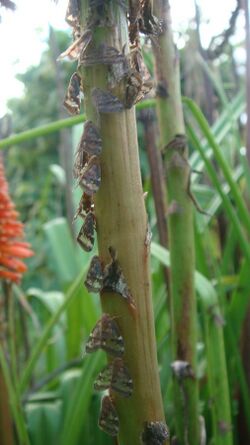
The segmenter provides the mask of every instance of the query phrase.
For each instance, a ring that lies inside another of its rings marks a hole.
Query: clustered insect
[[[130,397],[133,390],[133,382],[128,369],[126,366],[122,357],[125,351],[124,340],[114,317],[112,317],[108,314],[104,313],[101,318],[94,327],[87,341],[85,349],[87,353],[92,353],[99,349],[101,349],[108,353],[113,359],[109,362],[98,375],[94,383],[94,389],[98,391],[108,390],[109,394],[103,397],[98,425],[103,431],[112,436],[116,436],[119,431],[119,420],[112,396],[113,392],[115,392],[123,397]]]
[[[132,10],[134,2],[129,2],[131,11],[127,11],[127,2],[123,0],[114,0],[128,15],[130,22],[130,53],[126,54],[128,48],[125,44],[121,50],[103,43],[96,43],[93,35],[96,28],[102,26],[115,27],[116,23],[113,14],[113,8],[110,8],[111,0],[89,0],[88,16],[85,21],[86,29],[82,31],[80,25],[79,0],[69,0],[66,15],[66,20],[73,30],[73,43],[59,56],[58,60],[66,58],[78,62],[77,71],[71,77],[64,101],[64,105],[71,115],[79,114],[84,87],[84,82],[79,74],[81,67],[88,67],[100,64],[106,65],[108,70],[108,86],[106,90],[97,87],[92,89],[91,96],[98,114],[120,112],[130,108],[147,94],[152,86],[149,74],[143,61],[139,40],[139,30],[146,33],[156,34],[157,23],[151,12],[150,2],[146,0],[136,2],[140,5],[136,10]],[[86,352],[91,353],[99,349],[104,350],[110,357],[109,362],[99,374],[94,383],[94,389],[98,391],[108,390],[108,395],[103,396],[99,420],[99,427],[108,434],[112,436],[117,436],[119,431],[119,420],[114,401],[114,392],[122,397],[131,397],[133,390],[133,381],[124,360],[125,345],[117,321],[111,315],[104,313],[93,329],[86,344]],[[74,176],[78,185],[82,188],[83,192],[74,220],[79,217],[84,220],[77,237],[77,241],[82,249],[89,252],[93,249],[97,223],[94,208],[94,196],[98,191],[101,184],[101,167],[100,158],[102,151],[102,142],[99,127],[93,122],[89,120],[84,123],[84,129],[76,151],[74,165]],[[99,256],[95,255],[92,259],[85,281],[85,285],[89,292],[104,293],[115,293],[121,296],[128,304],[132,311],[136,311],[136,306],[118,259],[116,250],[109,246],[110,262],[104,265]],[[150,430],[150,422],[144,433],[145,443],[149,444]]]

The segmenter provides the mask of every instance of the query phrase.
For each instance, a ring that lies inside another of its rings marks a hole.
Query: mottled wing
[[[97,192],[100,186],[101,180],[101,171],[100,162],[97,156],[92,156],[87,164],[84,168],[79,179],[79,183],[84,190],[86,194],[91,195],[92,195]]]
[[[115,391],[124,397],[130,397],[133,391],[133,382],[127,367],[124,364],[123,360],[119,358],[118,358],[114,360],[113,365],[113,372],[112,376],[111,389]]]
[[[117,436],[119,431],[119,420],[117,412],[113,403],[110,397],[109,396],[105,396],[102,400],[101,410],[100,413],[98,425],[103,431],[112,436]]]
[[[120,112],[124,110],[124,106],[120,100],[109,92],[103,90],[99,88],[93,88],[92,93],[92,97],[94,102],[97,109],[100,113],[105,113]]]
[[[85,217],[88,213],[89,212],[94,209],[94,205],[92,199],[93,198],[85,193],[84,192],[80,200],[79,205],[77,209],[76,213],[74,216],[74,221],[79,215],[81,218],[85,218]]]
[[[68,6],[66,11],[66,15],[65,19],[68,24],[73,27],[77,26],[79,19],[79,5],[78,0],[69,0]]]
[[[77,237],[77,241],[82,248],[86,251],[88,252],[92,250],[94,245],[95,229],[96,224],[95,223],[95,217],[93,213],[89,212],[86,216],[85,220],[81,228]]]
[[[90,353],[94,352],[100,348],[101,348],[102,338],[102,317],[96,324],[90,334],[85,347],[86,353]]]
[[[112,378],[113,370],[113,364],[111,363],[107,365],[103,368],[103,369],[98,375],[95,381],[94,382],[94,389],[98,391],[100,391],[108,389],[111,387]]]
[[[167,427],[165,423],[161,421],[152,421],[150,422],[145,422],[144,427],[144,429],[141,437],[142,439],[142,443],[145,445],[163,445],[168,437],[169,437],[169,433]]]
[[[102,147],[102,143],[101,139],[100,134],[96,126],[90,121],[86,121],[84,125],[84,129],[81,140],[81,148],[87,152],[89,156],[94,156],[92,155],[99,156],[101,153]]]
[[[76,72],[72,75],[72,76],[70,80],[63,104],[70,114],[75,115],[80,113],[80,106],[81,102],[80,95],[80,78]]]
[[[103,43],[96,48],[90,50],[80,54],[79,65],[90,66],[98,64],[106,64],[110,65],[115,64],[120,64],[125,62],[125,56],[121,53],[114,47],[109,46]]]
[[[57,60],[61,60],[67,57],[70,60],[78,60],[81,53],[84,52],[90,43],[92,39],[92,31],[88,29],[83,33],[83,34],[76,38],[72,44],[63,52],[61,53],[57,59]],[[75,31],[75,32],[78,36],[78,29],[76,26]]]
[[[101,262],[98,256],[94,256],[91,261],[90,265],[85,281],[85,285],[89,292],[100,292],[102,288],[103,284],[103,274]]]
[[[131,306],[135,307],[135,304],[132,295],[128,286],[121,268],[117,259],[111,254],[112,258],[111,262],[105,266],[104,272],[103,291],[110,292],[114,292],[120,294],[123,298],[127,299]]]
[[[118,326],[114,319],[107,314],[103,314],[102,319],[102,329],[101,348],[111,355],[119,357],[124,354],[124,341]]]

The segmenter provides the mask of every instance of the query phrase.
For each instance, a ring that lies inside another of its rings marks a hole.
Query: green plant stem
[[[189,109],[195,118],[199,126],[211,147],[213,151],[214,156],[230,187],[232,196],[234,198],[240,218],[242,221],[249,235],[250,233],[250,219],[249,212],[242,197],[241,193],[236,182],[234,181],[233,174],[230,167],[225,159],[221,150],[214,137],[204,116],[201,111],[198,107],[191,99],[187,98],[183,98],[184,104],[188,105]]]
[[[0,150],[8,147],[13,145],[20,144],[29,140],[34,139],[40,137],[46,136],[49,134],[62,130],[62,129],[72,127],[81,123],[87,119],[84,113],[80,115],[74,116],[69,118],[58,120],[48,124],[32,129],[25,131],[15,135],[10,136],[7,138],[0,140]],[[148,99],[137,104],[136,107],[137,110],[151,108],[155,106],[155,99]]]
[[[16,348],[15,327],[15,301],[13,293],[12,287],[9,288],[8,303],[9,307],[8,308],[8,316],[9,314],[8,321],[9,341],[10,353],[11,369],[12,373],[13,385],[16,389],[17,387],[18,378],[17,371],[17,365]]]
[[[200,295],[201,306],[204,323],[204,334],[206,350],[208,389],[208,405],[211,409],[213,426],[213,442],[217,445],[233,445],[232,422],[227,367],[226,362],[224,338],[224,321],[222,316],[217,293],[213,289],[214,295],[212,301],[205,299]],[[209,272],[207,264],[205,251],[202,240],[202,236],[196,229],[196,241],[199,253],[198,258],[201,272],[207,276]]]
[[[44,329],[41,335],[39,340],[32,351],[28,362],[26,365],[23,373],[20,380],[19,386],[20,394],[26,389],[35,366],[40,355],[48,340],[52,329],[55,325],[63,313],[68,307],[77,293],[78,288],[79,288],[82,281],[83,277],[86,272],[85,268],[83,273],[81,272],[71,286],[67,292],[65,296],[65,300],[63,303],[50,319]]]
[[[11,407],[12,412],[16,428],[20,445],[29,445],[29,438],[27,432],[27,428],[23,416],[19,399],[17,393],[14,388],[11,380],[10,373],[4,354],[2,346],[0,344],[0,367],[3,374],[7,389],[9,398],[9,402]]]
[[[103,311],[115,316],[125,341],[124,361],[130,372],[133,382],[133,394],[129,399],[113,394],[120,421],[119,445],[141,445],[141,435],[146,421],[164,421],[164,416],[158,369],[151,292],[149,247],[145,242],[147,234],[147,220],[140,174],[135,113],[134,107],[120,112],[104,113],[98,114],[92,102],[91,91],[94,86],[108,91],[108,68],[98,63],[92,67],[84,67],[81,72],[83,77],[86,116],[100,128],[102,142],[101,167],[102,176],[100,188],[95,197],[95,212],[97,223],[98,248],[100,257],[105,265],[110,262],[109,247],[114,247],[124,275],[135,301],[136,308],[130,307],[127,301],[117,294],[105,292],[100,295]],[[121,52],[128,49],[128,35],[126,14],[118,1],[105,2],[107,10],[106,14],[115,23],[115,27],[92,27],[95,44],[107,44],[116,48]],[[83,0],[81,15],[83,28],[87,29],[89,1]],[[120,92],[125,92],[125,83]]]
[[[190,175],[187,146],[184,141],[181,147],[176,148],[173,143],[172,148],[167,148],[167,145],[174,141],[177,135],[185,135],[185,131],[180,89],[178,56],[175,51],[172,34],[169,2],[165,0],[154,0],[154,7],[155,15],[164,22],[164,30],[160,36],[154,48],[155,56],[155,72],[159,95],[157,99],[157,111],[159,123],[161,142],[161,147],[165,147],[165,163],[167,183],[168,204],[177,203],[179,210],[169,215],[168,220],[169,243],[171,263],[170,280],[171,331],[172,347],[172,361],[181,361],[189,363],[194,373],[195,378],[183,378],[181,382],[175,377],[174,381],[174,402],[176,431],[177,441],[181,444],[199,445],[200,441],[199,432],[198,409],[198,384],[196,376],[196,344],[197,340],[196,325],[196,300],[194,286],[194,272],[195,266],[193,220],[193,205],[188,193]]]
[[[247,260],[250,261],[250,247],[241,225],[240,221],[226,193],[224,193],[222,186],[214,168],[210,160],[206,156],[199,142],[199,140],[191,126],[187,124],[188,134],[194,146],[199,152],[203,160],[208,174],[210,178],[221,198],[226,212],[227,212],[228,216],[232,223],[237,233],[239,242],[242,250],[246,256]]]

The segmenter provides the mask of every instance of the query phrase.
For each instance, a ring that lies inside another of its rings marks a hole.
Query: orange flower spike
[[[0,159],[0,278],[13,282],[18,283],[21,281],[22,274],[27,270],[27,266],[19,258],[27,258],[33,256],[34,254],[29,243],[23,241],[24,235],[24,226],[18,219],[19,214],[16,210],[14,204],[11,200],[8,191],[8,185],[5,178],[4,169],[1,158]]]

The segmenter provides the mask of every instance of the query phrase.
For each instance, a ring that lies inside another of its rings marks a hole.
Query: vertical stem
[[[0,443],[4,445],[13,445],[13,434],[12,421],[9,404],[9,398],[8,393],[1,364],[0,365]],[[0,345],[3,345],[5,337],[5,323],[4,304],[3,295],[0,295],[0,334],[1,338],[0,339]]]
[[[171,323],[172,353],[174,361],[188,362],[192,370],[189,377],[178,377],[175,373],[174,384],[174,398],[177,442],[184,445],[199,445],[198,406],[198,387],[196,375],[196,301],[194,287],[194,269],[195,265],[192,202],[188,194],[190,171],[188,163],[188,150],[185,141],[185,132],[180,89],[178,56],[174,47],[171,26],[169,4],[167,0],[155,0],[154,5],[156,16],[164,20],[165,26],[155,48],[155,71],[158,88],[157,108],[160,130],[162,147],[165,147],[165,164],[167,179],[167,185],[168,203],[176,203],[176,211],[170,214],[168,221],[169,241],[171,264],[171,276],[170,280],[171,298]]]
[[[246,33],[246,56],[247,60],[246,73],[246,78],[247,98],[247,158],[250,166],[250,11],[249,0],[245,0],[245,11]]]
[[[101,297],[103,311],[115,316],[125,341],[124,361],[132,377],[134,388],[131,398],[114,397],[120,421],[119,444],[124,445],[141,445],[141,435],[146,421],[164,421],[163,405],[161,395],[157,361],[153,311],[152,306],[149,255],[149,247],[145,241],[147,234],[147,222],[140,174],[135,113],[134,107],[118,112],[97,114],[92,102],[91,91],[94,86],[108,91],[108,68],[99,64],[92,67],[85,67],[81,70],[84,88],[86,116],[100,128],[102,141],[101,170],[102,174],[101,185],[95,199],[95,213],[96,217],[99,255],[104,264],[110,263],[109,246],[116,248],[118,259],[136,305],[136,310],[132,310],[127,301],[117,294],[104,292]],[[128,36],[126,14],[118,1],[105,2],[106,15],[101,18],[109,17],[114,26],[101,26],[92,28],[96,45],[103,43],[122,51],[128,52]],[[89,1],[82,0],[81,16],[85,31],[88,24]]]
[[[1,367],[0,368],[0,441],[1,445],[11,445],[15,442],[13,442],[13,438],[12,421],[9,406],[8,394],[4,378]]]
[[[160,150],[159,151],[156,142],[156,127],[154,119],[155,113],[151,110],[142,110],[140,114],[143,125],[144,126],[145,142],[149,162],[151,177],[152,189],[154,200],[157,222],[160,244],[166,248],[168,247],[167,230],[167,202],[165,184],[163,166]],[[163,271],[167,291],[169,291],[169,282],[168,271],[166,267],[164,267]]]

